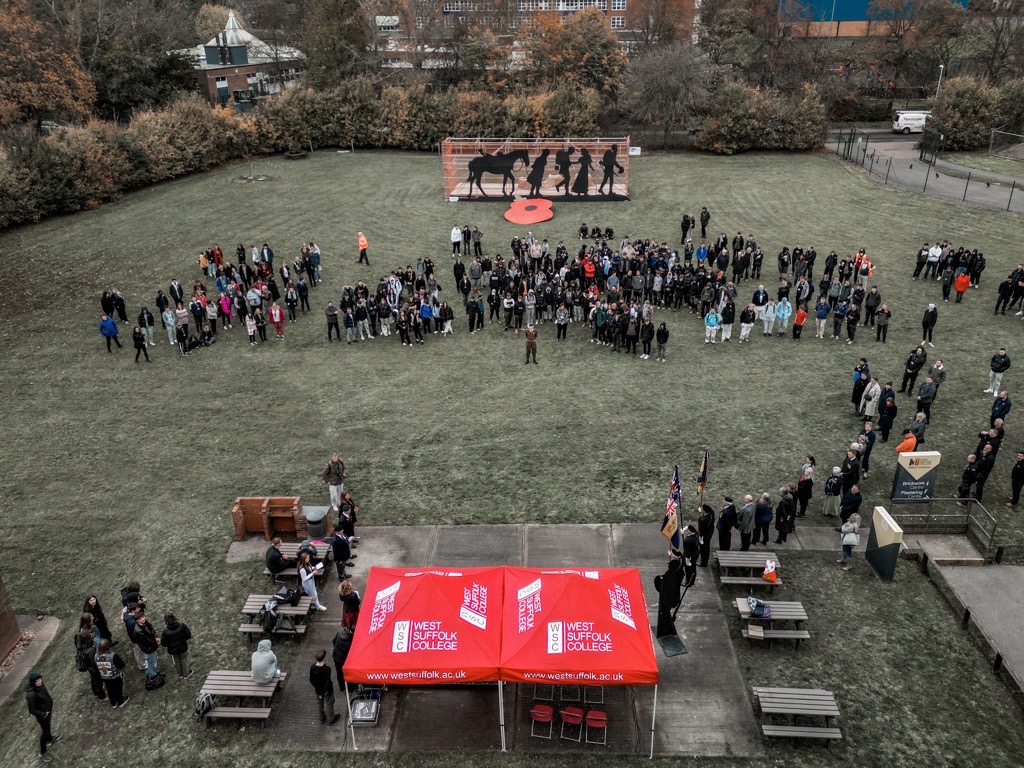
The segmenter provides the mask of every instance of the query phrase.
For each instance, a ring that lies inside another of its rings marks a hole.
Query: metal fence
[[[987,172],[962,170],[950,167],[940,159],[941,150],[930,147],[923,152],[917,152],[907,157],[897,157],[880,151],[872,145],[870,135],[859,129],[842,129],[826,146],[844,160],[862,169],[885,185],[922,193],[938,198],[969,203],[992,209],[1024,214],[1024,189],[1018,189],[1024,185],[1016,180]]]
[[[994,516],[979,502],[972,498],[961,499],[953,498],[932,498],[912,501],[894,499],[890,501],[890,513],[906,533],[935,533],[964,534],[976,545],[986,559],[994,558],[996,551],[996,539],[998,524]]]

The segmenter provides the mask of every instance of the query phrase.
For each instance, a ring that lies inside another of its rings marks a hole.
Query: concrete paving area
[[[665,547],[653,523],[609,525],[555,525],[362,527],[354,572],[357,589],[364,587],[368,566],[489,565],[636,567],[641,570],[651,624],[656,623],[657,597],[652,578],[664,571]],[[664,756],[688,755],[741,757],[762,755],[763,747],[745,683],[741,676],[713,575],[701,568],[696,586],[688,591],[677,620],[678,632],[690,653],[667,659],[655,642],[660,679],[654,753]],[[359,751],[436,751],[501,748],[497,685],[447,686],[393,686],[384,693],[378,725],[354,730]],[[307,681],[307,671],[317,648],[329,649],[338,625],[338,612],[315,615],[304,640],[275,642],[284,669],[293,673],[273,707],[268,747],[332,752],[353,749],[344,718],[333,727],[319,725],[315,697]],[[504,690],[507,748],[514,751],[646,754],[650,747],[653,688],[605,687],[601,706],[609,716],[608,746],[599,746],[560,739],[557,722],[552,740],[531,738],[529,710],[535,699],[531,685],[505,685]],[[263,552],[267,545],[243,543],[235,548],[234,559],[244,559],[241,549]],[[344,694],[337,697],[337,710],[346,714]],[[332,593],[321,597],[332,608],[338,604]],[[335,584],[328,578],[326,589],[333,591]],[[555,690],[556,709],[561,691]]]
[[[1024,613],[1020,609],[1020,596],[1024,594],[1024,566],[992,566],[982,567],[965,567],[943,566],[938,569],[962,605],[969,609],[974,623],[979,627],[995,650],[1002,654],[1004,664],[1019,683],[1024,685],[1024,644],[1021,640],[1024,635]]]

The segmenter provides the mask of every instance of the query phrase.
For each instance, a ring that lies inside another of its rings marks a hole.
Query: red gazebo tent
[[[417,569],[372,567],[369,574],[366,592],[345,667],[346,698],[351,702],[347,689],[348,683],[422,685],[486,682],[499,682],[498,668],[500,654],[504,569],[500,567],[472,568],[433,568]],[[502,746],[504,750],[503,701],[499,684],[499,710],[502,714]]]
[[[630,685],[653,685],[655,713],[657,700],[658,668],[640,575],[638,569],[539,569],[506,567],[504,613],[501,649],[500,674],[502,681],[539,684]],[[652,717],[652,750],[653,755],[654,721]]]

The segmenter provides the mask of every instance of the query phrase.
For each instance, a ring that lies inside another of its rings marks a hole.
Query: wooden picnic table
[[[783,580],[777,572],[777,582],[770,582],[760,578],[766,563],[769,559],[780,565],[775,552],[731,551],[718,551],[717,556],[719,571],[719,578],[722,585],[745,586],[750,587],[752,592],[753,587],[767,587],[770,594],[774,592],[776,586],[783,587]],[[743,575],[732,575],[733,570],[740,570]]]
[[[794,640],[798,651],[802,641],[810,639],[810,633],[801,627],[801,623],[809,619],[802,604],[798,602],[774,601],[764,601],[770,610],[770,617],[754,616],[746,598],[737,598],[735,603],[742,621],[748,622],[748,626],[740,631],[744,638],[750,641],[766,641],[770,649],[775,640]],[[795,629],[776,629],[774,621],[792,621]],[[749,622],[767,622],[766,626]]]
[[[297,606],[292,606],[287,603],[279,603],[277,607],[278,614],[294,617],[294,629],[273,629],[270,634],[280,635],[303,636],[307,630],[307,625],[304,621],[312,607],[312,597],[302,596]],[[252,636],[265,634],[263,627],[255,621],[264,603],[270,599],[273,595],[249,595],[243,607],[242,612],[246,617],[246,621],[239,626],[238,630],[246,639],[247,643],[251,642]]]
[[[779,566],[778,556],[773,552],[749,551],[718,551],[717,556],[720,573],[727,576],[731,570],[742,570],[749,576],[760,576],[768,560],[772,560]]]
[[[312,606],[312,597],[302,595],[297,606],[293,606],[287,603],[280,603],[277,607],[278,614],[291,615],[297,617],[304,617],[308,614]],[[251,623],[267,601],[274,595],[253,594],[248,596],[242,609],[241,613],[249,618],[249,622]]]
[[[751,611],[749,603],[746,598],[736,598],[735,603],[741,619],[745,621],[767,621],[770,627],[776,621],[793,621],[796,628],[800,628],[801,622],[809,620],[802,603],[794,601],[764,601],[770,612],[769,617],[754,616]]]
[[[766,736],[798,739],[808,738],[825,740],[827,746],[829,741],[842,739],[842,734],[833,721],[841,715],[833,693],[826,690],[753,687],[753,692],[766,721],[762,726],[762,731]],[[812,717],[824,717],[825,727],[796,724],[797,716]],[[783,726],[767,722],[774,714],[789,715],[793,717],[793,725]]]
[[[208,728],[215,719],[227,719],[236,720],[240,724],[246,721],[255,721],[264,726],[271,714],[270,703],[281,682],[286,678],[280,672],[271,683],[266,685],[259,685],[252,681],[250,672],[242,670],[215,670],[210,672],[201,689],[202,694],[208,693],[215,698],[215,704],[204,717]],[[236,706],[216,704],[216,698],[232,698],[236,700]]]
[[[251,680],[251,671],[241,670],[213,670],[208,675],[201,689],[200,693],[209,693],[215,697],[232,697],[238,700],[239,707],[245,699],[254,699],[260,702],[269,702],[277,691],[278,687],[284,676],[279,674],[272,682],[266,685],[260,685]]]

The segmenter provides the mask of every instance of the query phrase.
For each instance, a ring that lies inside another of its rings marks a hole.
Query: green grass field
[[[441,199],[439,161],[427,155],[323,152],[302,162],[258,161],[263,184],[239,184],[240,165],[135,193],[118,204],[0,235],[0,257],[9,265],[0,295],[1,386],[6,396],[0,418],[1,571],[18,612],[76,617],[83,595],[95,591],[112,611],[120,586],[136,577],[159,610],[173,609],[194,628],[196,669],[248,664],[234,631],[238,599],[261,582],[254,564],[225,565],[235,496],[285,494],[325,503],[319,471],[332,448],[342,451],[365,522],[374,524],[634,521],[660,518],[673,463],[679,463],[689,493],[702,449],[711,450],[710,497],[771,490],[795,479],[806,453],[830,468],[859,429],[850,401],[852,368],[862,354],[881,377],[898,380],[928,301],[940,303],[935,350],[950,370],[928,432],[928,446],[945,454],[939,490],[953,493],[963,460],[988,422],[987,360],[1005,344],[1016,364],[1003,380],[1013,398],[1023,361],[1017,317],[991,318],[995,285],[1019,260],[1018,220],[881,187],[824,156],[648,156],[632,162],[632,203],[556,205],[556,219],[533,229],[537,235],[570,243],[581,221],[613,227],[620,234],[678,242],[680,216],[709,206],[714,231],[754,233],[766,251],[766,286],[773,288],[774,253],[797,242],[847,254],[865,246],[878,265],[877,282],[894,315],[887,346],[862,333],[854,347],[829,341],[765,339],[755,331],[751,345],[704,347],[698,321],[687,313],[658,312],[671,329],[668,365],[625,358],[589,344],[578,326],[570,326],[568,344],[555,345],[552,327],[541,327],[539,366],[522,366],[522,340],[494,328],[469,338],[459,314],[454,338],[429,337],[424,348],[406,349],[393,337],[349,347],[326,343],[320,307],[347,281],[367,281],[430,254],[451,300],[449,231],[454,223],[480,225],[488,251],[506,253],[514,228],[502,219],[503,204],[448,204]],[[858,616],[848,627],[858,663],[852,667],[839,646],[807,654],[821,676],[879,688],[876,700],[909,719],[906,731],[856,730],[856,744],[832,751],[828,764],[859,764],[897,755],[897,765],[922,765],[908,749],[920,746],[932,764],[958,764],[956,733],[967,717],[974,726],[1011,721],[1006,698],[968,647],[941,645],[880,677],[869,668],[895,646],[905,661],[922,639],[910,621],[881,637],[874,610],[922,612],[955,628],[931,587],[912,579],[884,591],[865,578],[836,617]],[[153,364],[134,365],[130,348],[108,356],[96,328],[101,290],[114,285],[128,297],[130,319],[176,276],[186,286],[199,276],[196,253],[210,244],[271,243],[280,260],[311,238],[322,246],[326,284],[313,292],[314,314],[287,328],[287,340],[250,348],[237,326],[213,348],[181,359],[158,332]],[[193,695],[174,686],[131,707],[126,723],[110,732],[71,663],[70,630],[64,630],[42,665],[62,711],[75,709],[82,721],[64,727],[84,748],[82,763],[109,765],[131,759],[138,739],[150,760],[168,743],[196,766],[243,762],[260,737],[223,728],[206,733],[188,719]],[[942,304],[938,284],[909,281],[917,248],[940,237],[985,251],[989,269],[962,305]],[[1020,516],[1002,507],[1017,439],[1014,410],[1005,449],[985,492],[1006,544],[1024,540]],[[6,765],[31,757],[35,730],[18,695],[4,706],[0,756]],[[1000,729],[974,747],[994,765],[1014,765],[1022,745],[1016,726]],[[886,497],[894,464],[892,444],[876,446],[864,500],[870,505]],[[773,746],[765,763],[821,765],[824,752],[801,749],[796,763],[788,745]],[[780,667],[771,656],[739,651],[752,680],[764,681]],[[946,672],[952,663],[972,673],[971,706],[946,712],[966,683]],[[372,269],[355,265],[355,231],[368,234]],[[388,765],[441,765],[445,757],[387,756]],[[901,399],[898,427],[911,420],[911,401]],[[823,579],[821,600],[839,588]],[[915,679],[894,684],[903,669]],[[535,760],[519,754],[501,764]]]
[[[984,172],[996,173],[1019,178],[1024,178],[1024,162],[990,154],[987,150],[978,150],[980,151],[943,153],[942,158],[955,163]]]

